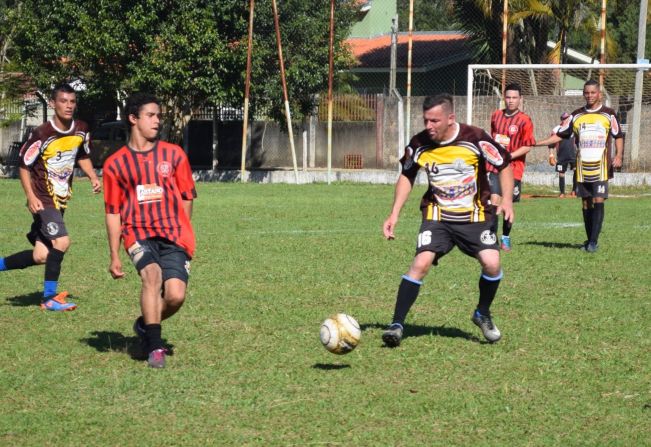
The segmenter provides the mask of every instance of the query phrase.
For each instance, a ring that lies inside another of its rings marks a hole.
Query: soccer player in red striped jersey
[[[148,354],[148,365],[155,368],[164,368],[166,351],[161,338],[161,322],[176,313],[184,303],[190,270],[190,261],[195,251],[195,237],[190,220],[196,191],[189,162],[185,153],[179,146],[158,139],[160,124],[160,104],[157,97],[143,93],[135,93],[126,100],[125,114],[130,130],[129,142],[106,160],[103,167],[106,222],[110,254],[109,271],[115,280],[125,276],[119,254],[120,239],[141,278],[140,302],[142,315],[135,320],[134,328]]]
[[[511,154],[511,166],[513,170],[514,180],[513,202],[519,202],[520,198],[522,185],[521,181],[524,173],[526,155],[532,148],[535,141],[532,121],[529,116],[520,110],[522,100],[521,87],[516,82],[506,85],[504,97],[505,108],[494,111],[491,117],[491,136]],[[487,164],[488,175],[491,192],[491,201],[499,206],[501,198],[501,191],[496,168]],[[511,251],[511,243],[510,234],[513,224],[504,218],[501,242],[501,248],[506,251]],[[494,231],[497,233],[499,223],[496,216]]]

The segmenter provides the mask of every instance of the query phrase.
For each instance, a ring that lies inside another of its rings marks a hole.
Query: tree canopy
[[[163,100],[171,122],[175,123],[176,137],[184,119],[203,106],[222,102],[240,105],[242,100],[246,61],[248,13],[248,2],[240,0],[137,0],[130,2],[115,0],[25,0],[14,40],[14,47],[20,69],[31,77],[39,88],[46,90],[56,81],[79,79],[87,86],[86,96],[118,95],[122,98],[133,91],[146,90],[156,94]],[[285,0],[279,6],[280,24],[290,101],[298,116],[311,109],[314,95],[327,87],[329,24],[329,5],[295,0]],[[274,26],[270,3],[258,1],[255,6],[255,12],[251,94],[252,106],[270,110],[272,115],[280,116],[282,101]],[[349,60],[347,51],[341,43],[347,35],[353,16],[349,2],[340,3],[336,9],[336,69],[344,67]]]

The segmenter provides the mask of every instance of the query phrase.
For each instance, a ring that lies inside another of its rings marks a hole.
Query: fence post
[[[384,154],[383,155],[384,139],[384,96],[381,94],[376,94],[376,99],[376,168],[381,170],[384,166],[383,160]]]

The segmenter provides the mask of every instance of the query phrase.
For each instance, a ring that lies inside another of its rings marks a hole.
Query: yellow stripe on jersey
[[[446,164],[453,163],[456,159],[460,159],[469,165],[476,165],[479,158],[478,152],[476,153],[471,150],[467,147],[459,146],[448,146],[446,147],[438,148],[432,151],[425,151],[417,156],[417,161],[419,165],[424,166],[426,163],[432,165],[433,163],[438,164]]]
[[[61,153],[75,150],[82,145],[83,141],[83,137],[76,135],[72,136],[68,136],[57,138],[50,142],[46,147],[43,153],[43,158],[46,160],[50,158],[55,157],[60,151]]]

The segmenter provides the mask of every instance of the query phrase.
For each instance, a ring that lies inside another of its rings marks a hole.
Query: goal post
[[[625,134],[625,145],[624,168],[628,170],[641,170],[648,171],[651,167],[651,147],[639,143],[651,140],[651,129],[644,128],[640,125],[651,120],[651,64],[473,64],[468,66],[466,122],[490,130],[490,116],[495,109],[503,107],[503,88],[510,83],[520,83],[523,95],[522,110],[532,117],[537,139],[547,138],[563,112],[570,112],[586,104],[582,96],[583,84],[588,80],[593,79],[601,84],[602,102],[616,111]],[[644,81],[636,89],[636,75],[641,72]]]

